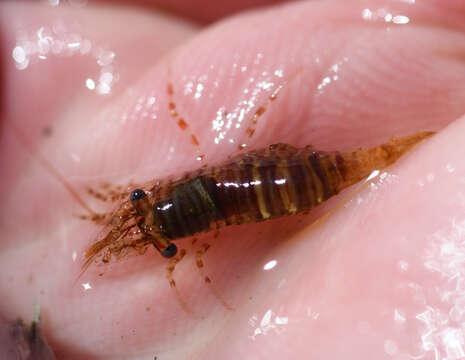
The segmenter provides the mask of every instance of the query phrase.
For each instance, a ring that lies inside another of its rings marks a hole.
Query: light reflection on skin
[[[395,15],[383,8],[375,9],[377,10],[373,10],[366,8],[362,10],[361,16],[363,20],[370,21],[382,21],[386,23],[392,23],[398,25],[404,25],[409,23],[410,19],[408,16],[400,14],[395,14]]]
[[[241,91],[248,98],[239,100],[237,104],[231,110],[227,109],[223,106],[217,109],[215,118],[211,121],[213,130],[217,133],[214,138],[214,143],[218,144],[229,137],[228,142],[234,143],[233,134],[229,135],[232,129],[240,129],[244,121],[248,127],[248,124],[246,120],[250,119],[257,107],[265,98],[264,94],[271,96],[282,88],[283,69],[277,68],[269,73],[265,71],[260,74],[256,77],[251,76],[248,80],[252,87],[246,87]],[[237,64],[233,64],[232,73],[235,69],[240,67],[241,72],[253,71],[246,66],[241,66]],[[257,54],[257,60],[254,61],[254,65],[259,65],[264,54]],[[193,85],[191,81],[184,86],[190,89]]]
[[[87,291],[91,289],[92,289],[92,287],[88,281],[87,283],[83,283],[81,284],[84,290]]]
[[[465,219],[454,219],[450,226],[431,235],[429,244],[425,249],[423,256],[425,268],[441,275],[441,280],[434,285],[433,290],[440,301],[437,306],[427,305],[416,317],[425,327],[420,334],[422,341],[422,347],[425,352],[434,350],[436,359],[459,359],[465,357],[465,338],[463,325],[465,320],[465,249],[463,245],[465,240]]]
[[[36,30],[25,27],[17,31],[16,44],[11,53],[12,58],[18,70],[25,70],[31,66],[52,57],[91,56],[99,68],[100,74],[95,78],[89,77],[82,80],[87,89],[101,95],[109,95],[113,87],[119,81],[119,74],[115,67],[115,60],[116,54],[111,50],[105,49],[89,39],[85,38],[77,31],[72,30],[66,25],[61,22],[57,21],[49,25],[43,25]]]
[[[409,353],[407,358],[414,359],[425,359],[432,355],[435,360],[446,359],[460,359],[465,357],[465,335],[464,331],[465,315],[465,249],[463,245],[465,241],[465,218],[453,217],[449,226],[439,230],[429,236],[425,247],[421,249],[419,255],[423,261],[423,265],[428,271],[441,275],[432,286],[424,287],[420,282],[411,282],[406,285],[411,291],[413,302],[417,305],[415,314],[410,314],[398,308],[394,308],[394,322],[401,326],[417,322],[414,326],[418,329],[418,336],[421,340],[418,352]],[[377,182],[370,184],[370,194],[376,193],[382,183],[387,181],[392,184],[400,181],[390,174],[384,173],[377,178],[370,177]],[[385,352],[389,355],[394,356],[400,352],[402,356],[407,356],[404,351],[395,340],[386,338],[384,342]],[[417,182],[418,186],[426,191],[431,191],[427,186],[433,186],[438,174],[427,172]],[[397,266],[399,271],[408,274],[411,270],[410,264],[405,260],[399,259]],[[464,196],[460,191],[452,201],[463,207],[465,207]],[[449,173],[454,173],[455,167],[448,162],[444,168]],[[409,239],[405,237],[404,242],[408,243]]]
[[[277,264],[279,262],[276,260],[272,260],[268,262],[264,265],[263,269],[266,271],[273,269]]]
[[[330,67],[327,74],[323,77],[321,81],[317,86],[317,90],[316,95],[318,96],[322,94],[323,92],[327,90],[326,87],[327,87],[331,84],[340,79],[341,74],[341,69],[344,69],[344,65],[348,63],[349,62],[349,58],[345,56],[343,58],[332,65]]]
[[[279,316],[271,309],[268,309],[261,318],[258,323],[259,317],[258,315],[253,315],[249,320],[249,325],[254,329],[252,335],[248,336],[251,340],[255,340],[259,336],[266,336],[270,331],[276,334],[280,334],[285,331],[285,327],[289,322],[289,318],[283,315]]]

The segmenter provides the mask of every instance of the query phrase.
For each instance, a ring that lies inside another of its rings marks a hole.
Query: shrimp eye
[[[139,200],[145,197],[146,197],[146,195],[144,191],[140,189],[136,189],[132,191],[130,195],[130,200],[133,204]]]
[[[171,243],[161,252],[162,256],[166,258],[170,258],[176,255],[176,254],[178,250],[175,244]]]

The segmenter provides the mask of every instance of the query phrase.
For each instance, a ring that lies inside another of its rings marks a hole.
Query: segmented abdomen
[[[155,221],[165,237],[172,239],[185,237],[201,232],[227,225],[261,221],[308,210],[326,200],[340,191],[344,180],[344,170],[343,161],[338,152],[318,152],[309,147],[299,150],[287,144],[275,144],[263,150],[241,155],[220,166],[203,169],[178,180],[164,185],[157,191],[159,196],[154,206]]]

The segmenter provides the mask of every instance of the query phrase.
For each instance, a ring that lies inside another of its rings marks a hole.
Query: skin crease
[[[90,4],[82,9],[5,2],[0,5],[1,47],[4,85],[0,141],[1,192],[0,225],[3,234],[0,246],[0,314],[7,319],[30,319],[35,298],[40,297],[43,332],[59,359],[207,359],[318,358],[409,359],[411,355],[427,359],[460,357],[464,274],[463,224],[465,215],[463,198],[465,109],[465,7],[460,1],[388,2],[372,1],[334,2],[298,2],[242,14],[205,28],[148,9]],[[193,313],[184,312],[165,278],[166,261],[151,249],[144,255],[104,267],[92,267],[76,283],[81,255],[100,229],[73,216],[85,212],[37,159],[38,152],[51,162],[94,208],[103,211],[111,207],[86,196],[85,186],[96,186],[103,181],[122,184],[159,178],[222,161],[235,152],[240,142],[256,149],[279,141],[326,150],[345,150],[380,144],[393,135],[403,135],[426,129],[441,132],[419,146],[371,183],[352,188],[308,215],[221,230],[219,238],[206,233],[192,249],[189,238],[176,243],[189,251],[174,273],[180,295]],[[52,56],[19,72],[11,59],[18,27],[34,33],[42,26],[52,26],[58,19],[96,46],[111,49],[116,55],[114,67],[120,78],[106,97],[84,87],[86,78],[98,79],[100,68],[91,56]],[[244,134],[258,105],[246,113],[237,129],[242,100],[261,104],[287,78],[287,82],[259,121],[253,138]],[[195,268],[193,253],[204,241],[213,245],[205,257],[205,271],[213,281],[212,288],[206,286]],[[166,86],[171,78],[177,108],[189,124],[188,131],[181,131],[169,113]],[[233,126],[223,130],[223,141],[211,123],[223,109],[232,114]],[[189,130],[197,136],[206,162],[198,163]],[[406,26],[385,21],[386,13],[409,17]],[[217,293],[235,309],[228,312],[213,293]],[[373,10],[372,20],[362,19],[363,9]],[[45,126],[52,127],[51,136],[42,136]],[[271,270],[263,269],[272,260],[278,261]]]

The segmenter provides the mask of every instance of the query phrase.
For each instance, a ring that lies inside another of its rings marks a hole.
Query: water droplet
[[[95,89],[95,83],[93,79],[89,78],[86,81],[86,86],[90,91],[91,89],[91,91]]]
[[[396,15],[395,17],[394,15],[392,22],[396,24],[406,24],[410,22],[410,21],[409,17],[402,15]]]
[[[87,291],[91,289],[92,289],[92,288],[91,284],[87,282],[88,283],[82,283],[81,285],[85,291]]]
[[[267,271],[272,269],[277,265],[277,261],[276,260],[272,260],[268,262],[264,265],[264,270]]]

